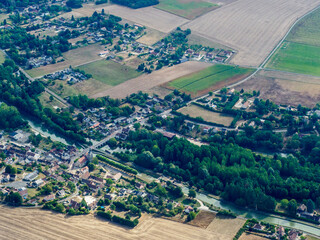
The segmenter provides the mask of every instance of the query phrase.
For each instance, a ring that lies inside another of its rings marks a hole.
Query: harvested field
[[[1,206],[0,215],[0,238],[3,239],[64,239],[72,239],[83,240],[92,239],[112,239],[135,240],[148,239],[160,240],[164,239],[181,240],[207,239],[218,240],[230,240],[235,235],[231,235],[232,232],[219,228],[215,229],[215,225],[210,231],[192,226],[158,218],[145,217],[135,229],[128,229],[112,223],[94,218],[92,215],[67,217],[65,215],[53,213],[36,209],[18,208],[9,208]],[[234,231],[238,231],[237,226],[231,225],[228,219],[229,225],[234,228]]]
[[[193,73],[174,80],[166,84],[165,87],[172,89],[177,89],[183,91],[192,95],[192,97],[200,96],[210,91],[218,89],[226,85],[229,85],[238,81],[244,78],[250,74],[254,70],[250,69],[243,68],[227,65],[222,65],[216,64],[198,72]]]
[[[300,104],[304,106],[310,107],[314,107],[317,102],[320,102],[320,78],[311,76],[277,71],[263,71],[249,80],[235,87],[237,91],[243,89],[246,91],[254,91],[252,90],[260,91],[260,97],[264,99],[269,99],[277,104],[283,104],[296,106]]]
[[[111,86],[115,86],[130,79],[137,77],[142,74],[132,68],[113,61],[99,60],[101,61],[97,61],[87,64],[78,67],[78,69],[82,70],[89,74],[91,74],[94,79],[103,83]]]
[[[156,43],[162,39],[166,36],[166,33],[161,32],[150,28],[148,28],[144,31],[146,31],[146,35],[143,36],[136,41],[138,42],[147,45],[152,45]]]
[[[263,240],[270,239],[262,236],[263,235],[249,233],[245,232],[244,232],[239,239],[240,240]]]
[[[204,229],[208,227],[211,222],[212,222],[216,215],[216,214],[211,212],[205,211],[201,211],[201,212],[197,214],[196,218],[189,222],[187,223],[189,224],[197,227],[204,228]]]
[[[188,19],[193,19],[195,18],[219,7],[219,5],[211,3],[206,1],[198,0],[160,0],[159,4],[154,7],[168,12],[169,12]]]
[[[232,50],[230,48],[226,46],[210,40],[211,39],[206,38],[196,34],[192,33],[188,36],[188,44],[193,45],[201,45],[210,47],[218,49]]]
[[[220,124],[226,126],[230,126],[233,120],[233,117],[229,115],[215,112],[210,111],[196,105],[191,104],[191,105],[182,108],[177,111],[185,115],[188,115],[193,118],[200,117],[205,121]]]
[[[267,1],[263,0],[239,0],[210,12],[194,20],[183,26],[183,28],[189,28],[195,33],[222,44],[233,48],[239,51],[237,55],[231,60],[235,64],[245,66],[259,66],[285,34],[296,19],[303,15],[312,9],[319,5],[319,1],[315,0],[285,0],[287,1],[271,0]]]
[[[101,91],[100,93],[90,96],[96,98],[98,97],[109,96],[112,98],[118,98],[122,99],[131,94],[140,91],[144,92],[152,88],[160,85],[172,80],[191,73],[196,72],[205,68],[206,68],[212,64],[207,63],[197,62],[186,62],[181,64],[173,66],[169,68],[164,68],[160,70],[153,72],[150,74],[145,74],[133,79],[129,80],[110,89],[106,91]]]
[[[61,17],[71,18],[71,16],[78,17],[91,16],[94,11],[101,12],[102,9],[104,9],[106,13],[112,14],[135,23],[157,30],[161,32],[168,33],[184,23],[188,22],[188,20],[178,16],[160,10],[153,7],[149,7],[137,9],[133,9],[122,6],[116,5],[100,5],[86,4],[83,8],[77,9],[73,9],[71,13],[62,14]]]
[[[71,50],[63,54],[65,61],[56,63],[57,64],[52,64],[29,70],[27,70],[27,72],[30,76],[35,77],[40,77],[47,74],[57,71],[62,70],[70,66],[75,67],[94,61],[100,60],[101,58],[98,54],[102,51],[104,50],[104,46],[97,44],[93,44],[91,45]]]
[[[222,232],[230,237],[229,238],[229,239],[233,239],[233,238],[241,227],[242,227],[246,220],[238,218],[232,219],[228,218],[224,218],[216,217],[211,223],[206,229],[206,230],[214,232]]]

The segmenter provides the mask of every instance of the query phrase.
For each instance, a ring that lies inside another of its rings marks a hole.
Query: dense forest
[[[5,103],[1,103],[0,101],[0,117],[1,115],[0,122],[0,129],[10,130],[13,129],[20,127],[22,127],[27,124],[26,123],[21,117],[21,116],[19,112],[15,107],[6,105]]]
[[[141,8],[154,5],[159,4],[159,0],[112,0],[112,2],[132,8],[137,9],[137,8]]]
[[[276,205],[276,200],[287,199],[296,201],[311,200],[320,206],[320,166],[302,156],[301,159],[291,156],[286,158],[278,156],[276,153],[274,157],[266,157],[255,153],[238,145],[232,140],[227,140],[215,142],[211,141],[210,145],[197,146],[185,139],[174,138],[171,142],[160,134],[144,129],[134,132],[130,132],[127,143],[124,144],[125,147],[130,148],[136,151],[136,157],[134,162],[139,165],[173,177],[179,180],[187,182],[191,185],[222,197],[227,200],[232,201],[239,205],[255,208],[262,210],[273,211]],[[123,160],[130,158],[126,158],[123,153]],[[316,140],[320,143],[320,139]]]
[[[0,7],[3,8],[7,9],[8,12],[12,12],[13,11],[17,8],[21,8],[20,7],[24,8],[32,5],[36,5],[41,4],[47,2],[44,0],[14,0],[16,1],[8,0],[1,0],[0,3]]]
[[[78,143],[86,143],[85,134],[81,132],[78,124],[73,120],[70,112],[66,111],[59,113],[54,113],[51,109],[42,107],[38,95],[44,91],[44,87],[41,82],[37,81],[29,82],[25,76],[19,72],[17,67],[12,60],[6,60],[0,67],[0,100],[5,102],[9,105],[15,106],[19,111],[44,123],[46,127],[67,138],[68,139]]]

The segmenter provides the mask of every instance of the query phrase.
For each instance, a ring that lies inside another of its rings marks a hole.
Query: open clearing
[[[241,227],[242,227],[245,222],[245,219],[235,218],[236,219],[218,217],[214,219],[206,229],[207,230],[215,232],[215,231],[222,232],[230,237],[229,239],[233,239],[233,238]]]
[[[188,34],[188,44],[193,45],[199,45],[206,46],[218,49],[232,50],[231,48],[216,42],[212,41],[209,39],[193,33],[192,32],[189,36]]]
[[[0,52],[0,64],[4,63],[4,62],[6,58],[5,54],[1,51]]]
[[[245,232],[244,232],[239,239],[240,240],[265,240],[270,238],[267,238],[260,236],[257,234],[253,234]]]
[[[56,63],[57,64],[51,64],[46,66],[42,66],[38,68],[30,69],[32,70],[27,70],[27,73],[32,77],[38,77],[57,71],[62,70],[70,66],[74,67],[88,63],[93,61],[100,60],[101,58],[98,54],[102,51],[104,50],[104,46],[97,44],[93,44],[88,46],[74,49],[67,52],[63,54],[65,61]]]
[[[54,86],[50,86],[49,89],[50,89],[63,98],[80,94],[84,94],[89,96],[93,94],[95,94],[101,91],[106,91],[106,90],[111,88],[112,86],[103,83],[99,81],[92,78],[75,84],[74,85],[70,85],[65,81],[56,80],[56,84]],[[63,88],[60,88],[62,84]]]
[[[180,77],[206,68],[212,64],[200,62],[186,62],[181,64],[155,71],[150,74],[144,74],[136,78],[129,80],[110,89],[105,91],[101,91],[100,93],[90,96],[96,98],[98,97],[109,96],[112,98],[117,98],[122,99],[129,95],[140,91],[144,92],[152,88],[160,85]]]
[[[225,114],[210,111],[196,105],[190,104],[192,105],[187,106],[180,109],[177,111],[185,115],[188,115],[193,118],[200,117],[204,120],[208,122],[215,123],[223,125],[227,127],[232,123],[233,119],[234,118],[230,116]]]
[[[114,86],[133,78],[137,77],[142,74],[136,71],[136,70],[132,68],[113,61],[99,60],[101,61],[98,61],[83,65],[77,68],[84,71],[87,73],[92,75],[94,79],[111,86]]]
[[[166,33],[161,32],[154,29],[148,28],[146,28],[146,34],[137,40],[137,42],[147,45],[149,45],[149,46],[154,44],[162,39],[166,36]]]
[[[211,212],[205,211],[199,211],[201,212],[197,214],[196,218],[189,222],[187,223],[189,224],[197,227],[204,228],[204,229],[208,227],[211,222],[212,222],[216,215],[216,214]]]
[[[292,24],[299,18],[319,4],[318,0],[265,0],[238,0],[206,14],[194,20],[183,26],[183,28],[190,28],[193,32],[230,47],[239,51],[237,55],[233,58],[231,62],[238,65],[247,66],[258,66],[268,55],[289,29]]]
[[[187,75],[170,82],[166,84],[166,88],[167,87],[171,89],[176,89],[190,93],[193,97],[196,96],[202,95],[208,92],[236,82],[245,77],[249,75],[253,70],[251,69],[242,68],[234,66],[216,64],[198,72]]]
[[[77,239],[81,240],[94,239],[113,239],[134,240],[149,239],[160,240],[164,239],[181,240],[207,239],[218,240],[231,240],[238,230],[238,226],[234,220],[216,221],[210,230],[200,228],[163,219],[147,217],[134,229],[129,229],[104,221],[95,218],[91,215],[67,217],[63,215],[35,209],[21,208],[9,208],[1,206],[0,217],[0,239],[7,239]],[[233,228],[232,232],[229,228]]]
[[[269,62],[268,67],[276,69],[299,73],[315,75],[316,76],[320,76],[320,31],[319,27],[320,19],[320,9],[318,9],[300,22],[295,26],[286,39],[286,40],[278,50],[272,57]]]
[[[102,9],[104,9],[106,13],[112,14],[135,23],[141,24],[141,25],[152,28],[161,32],[168,33],[185,23],[189,21],[186,19],[152,7],[153,6],[149,7],[137,9],[132,9],[127,7],[116,5],[102,4],[104,5],[84,4],[84,8],[75,9],[71,12],[61,15],[61,17],[70,18],[73,14],[75,18],[76,17],[80,17],[91,16],[94,11],[101,12]]]
[[[219,7],[219,5],[211,3],[206,1],[198,0],[160,0],[160,3],[154,7],[183,17],[184,17],[188,19],[193,19],[205,13],[215,9]]]
[[[264,99],[269,99],[277,104],[281,104],[298,106],[300,104],[304,106],[310,107],[314,107],[317,102],[320,102],[320,78],[311,76],[283,72],[277,71],[262,71],[256,75],[252,78],[245,82],[235,87],[239,92],[242,88],[246,91],[254,91],[252,90],[260,91],[260,97]]]

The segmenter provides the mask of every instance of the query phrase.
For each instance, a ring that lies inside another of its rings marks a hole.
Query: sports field
[[[270,60],[267,67],[274,69],[282,70],[292,72],[312,75],[316,76],[320,76],[320,31],[319,27],[320,19],[320,8],[302,20],[293,28],[291,32],[286,39],[286,40],[277,51]]]
[[[184,17],[188,19],[193,19],[201,15],[214,9],[219,7],[219,5],[204,1],[200,0],[160,0],[159,4],[155,6],[156,8]]]
[[[137,77],[142,74],[134,69],[116,62],[103,60],[102,60],[90,63],[78,67],[78,69],[83,70],[87,73],[92,75],[94,79],[103,83],[111,86],[115,86],[130,79]]]
[[[233,83],[250,74],[254,70],[250,69],[233,66],[216,64],[201,71],[184,76],[172,81],[167,84],[167,87],[184,91],[190,93],[194,95],[202,94],[206,91],[212,90],[218,83],[220,87],[222,82],[222,86],[227,85]]]

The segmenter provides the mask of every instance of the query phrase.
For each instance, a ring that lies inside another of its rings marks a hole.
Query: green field
[[[320,47],[316,46],[309,45],[291,42],[284,42],[280,48],[274,56],[271,59],[268,67],[280,70],[284,70],[286,71],[313,75],[320,76]]]
[[[217,84],[232,78],[238,78],[244,75],[248,74],[254,70],[251,69],[243,68],[227,65],[221,65],[217,64],[207,68],[201,71],[179,78],[168,83],[168,87],[184,91],[195,94],[202,91],[209,89],[213,87]],[[229,82],[225,82],[226,85]]]
[[[303,19],[294,27],[286,39],[286,40],[268,62],[267,67],[269,68],[292,72],[317,76],[320,76],[320,30],[319,26],[320,22],[320,9],[319,9]]]
[[[192,0],[194,1],[186,0],[160,0],[160,2],[156,7],[156,8],[175,14],[189,19],[193,19],[197,17],[218,7],[220,7],[218,5],[204,1],[200,0]]]
[[[111,61],[101,60],[99,61],[98,61],[83,65],[78,67],[78,69],[83,70],[87,73],[92,75],[94,79],[108,85],[113,86],[117,85],[130,79],[137,77],[142,74],[130,67],[122,65],[122,64]]]

